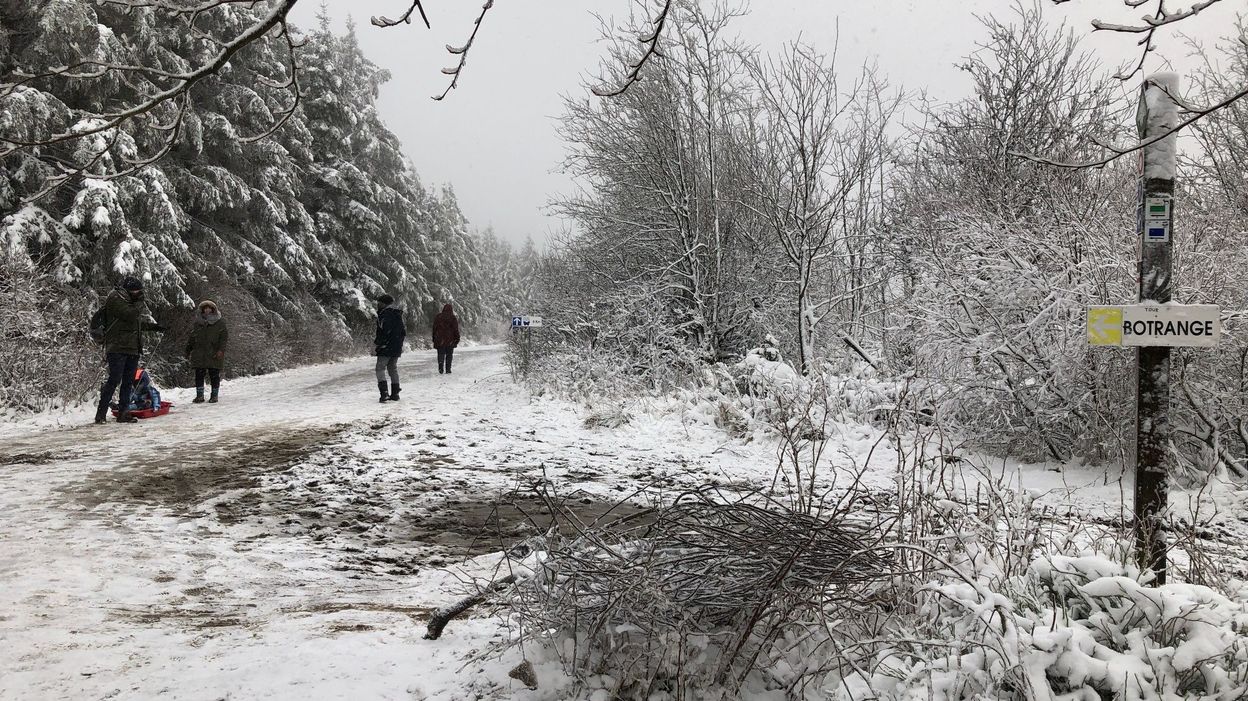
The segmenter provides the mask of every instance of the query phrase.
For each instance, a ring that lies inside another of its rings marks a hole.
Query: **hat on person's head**
[[[198,304],[198,309],[202,310],[207,307],[211,307],[212,309],[217,310],[218,306],[213,301],[209,300],[204,300]]]
[[[128,276],[123,279],[121,286],[122,288],[128,291],[138,291],[143,289],[143,283],[137,278],[132,276]]]
[[[394,303],[394,299],[391,295],[387,294],[382,294],[377,300],[378,303],[384,305],[389,305]]]

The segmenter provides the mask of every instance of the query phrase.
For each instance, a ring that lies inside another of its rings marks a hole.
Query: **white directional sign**
[[[542,327],[543,323],[543,319],[540,317],[527,317],[527,326],[536,328],[538,327]]]
[[[1136,305],[1089,308],[1087,318],[1088,339],[1091,345],[1194,347],[1215,347],[1221,336],[1220,309],[1214,305],[1140,304]]]

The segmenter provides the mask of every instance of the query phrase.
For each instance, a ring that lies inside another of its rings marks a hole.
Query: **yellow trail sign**
[[[1087,317],[1087,324],[1088,340],[1091,345],[1122,345],[1123,325],[1123,307],[1089,307]]]

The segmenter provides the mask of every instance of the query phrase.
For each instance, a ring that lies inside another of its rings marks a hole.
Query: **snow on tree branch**
[[[651,28],[649,32],[640,36],[638,40],[644,48],[642,54],[637,60],[629,65],[627,73],[619,86],[613,88],[607,87],[593,87],[593,93],[601,97],[614,97],[622,94],[631,86],[639,80],[641,71],[650,59],[656,55],[662,56],[659,50],[659,40],[662,34],[672,6],[672,0],[665,0],[659,13],[651,21]]]
[[[99,165],[105,153],[116,143],[123,128],[134,122],[142,122],[165,135],[153,155],[138,157],[124,156],[126,167],[106,173],[91,173],[96,179],[110,179],[132,174],[160,159],[172,149],[191,107],[190,92],[197,83],[220,72],[238,52],[276,30],[276,36],[286,43],[289,66],[285,81],[259,80],[268,87],[292,92],[290,105],[277,114],[269,127],[254,135],[243,137],[244,142],[267,137],[283,125],[298,106],[299,98],[295,52],[299,45],[289,30],[287,16],[298,0],[280,0],[255,22],[224,43],[214,56],[197,67],[177,72],[142,66],[91,59],[79,62],[70,67],[58,66],[38,71],[29,71],[17,66],[10,75],[17,81],[0,83],[0,102],[18,96],[18,91],[31,83],[57,78],[79,81],[99,79],[116,72],[139,94],[133,103],[115,111],[86,116],[65,131],[33,139],[0,133],[0,159],[25,151],[35,152],[46,161],[55,165],[60,172],[46,180],[45,186],[26,201],[40,199],[68,181],[83,176]],[[121,6],[129,13],[142,8],[182,18],[187,28],[197,35],[196,22],[207,12],[237,4],[256,5],[238,0],[214,0],[193,4],[182,3],[171,0],[102,0],[101,5]],[[86,160],[73,160],[57,155],[52,147],[86,145],[97,135],[106,139],[103,149],[86,147]],[[165,123],[157,122],[153,116],[170,109],[174,112]],[[125,78],[136,74],[146,77],[147,81],[140,85]],[[96,69],[88,72],[77,72],[84,68]]]
[[[1174,127],[1150,138],[1142,140],[1134,145],[1117,145],[1098,140],[1095,142],[1105,151],[1104,155],[1096,158],[1078,162],[1062,162],[1032,153],[1010,151],[1011,155],[1039,163],[1069,169],[1096,168],[1103,167],[1120,158],[1172,137],[1185,128],[1227,107],[1248,95],[1248,85],[1242,89],[1233,93],[1215,104],[1204,107],[1195,107],[1183,100],[1179,96],[1171,94],[1177,103],[1184,107],[1183,113],[1188,115]]]
[[[17,104],[33,110],[32,95],[41,95],[39,110],[51,106],[64,118],[56,123],[40,117],[40,127],[32,129],[7,128],[0,135],[0,159],[16,156],[33,157],[52,168],[41,177],[47,186],[38,188],[40,197],[83,175],[106,179],[132,174],[174,148],[196,100],[189,98],[197,84],[228,69],[240,51],[268,40],[285,44],[285,69],[276,74],[254,76],[257,86],[291,95],[282,106],[272,106],[264,124],[253,124],[254,132],[238,136],[244,143],[269,137],[287,123],[300,105],[301,95],[297,51],[300,45],[287,21],[292,10],[301,0],[100,0],[82,5],[74,17],[82,22],[76,29],[89,33],[87,45],[71,38],[60,56],[21,57],[16,53],[0,67],[0,103],[7,111]],[[141,57],[113,53],[111,29],[92,20],[92,8],[136,18],[137,28],[152,22],[173,24],[188,40],[174,52],[170,47],[147,45]],[[493,6],[493,0],[486,0],[465,44],[446,48],[459,62],[442,70],[452,81],[436,100],[444,99],[457,85],[484,17]],[[618,89],[598,91],[602,95],[618,95],[638,79],[639,71],[658,50],[657,43],[672,3],[667,0],[644,41],[648,45],[641,59],[631,65],[624,83]],[[131,142],[144,127],[164,137],[160,144],[143,143],[147,156],[128,152],[123,161],[103,157],[98,148],[117,146],[122,131]],[[107,85],[107,99],[100,108],[68,109],[58,96],[88,90],[92,82]],[[396,19],[374,16],[371,23],[381,28],[409,24],[417,11],[427,27],[431,26],[422,0],[409,0],[406,11]],[[31,8],[26,21],[35,21],[45,13],[62,9]]]
[[[420,0],[413,0],[410,6],[405,13],[396,20],[392,20],[384,16],[375,16],[371,18],[371,23],[375,26],[383,28],[396,26],[399,24],[410,24],[412,12],[418,11],[427,28],[432,28]]]
[[[1212,6],[1219,4],[1223,0],[1199,0],[1186,9],[1175,11],[1166,10],[1166,0],[1156,0],[1154,11],[1141,17],[1139,23],[1131,24],[1108,22],[1098,19],[1092,21],[1093,30],[1144,35],[1136,44],[1142,47],[1140,56],[1130,69],[1119,72],[1117,77],[1124,81],[1143,71],[1148,55],[1155,50],[1154,37],[1158,30],[1191,18]],[[1153,0],[1122,0],[1123,5],[1132,9],[1149,4]],[[1051,0],[1056,5],[1066,4],[1075,0]]]
[[[447,50],[450,54],[459,56],[458,65],[441,69],[444,74],[452,76],[451,82],[441,94],[433,97],[434,101],[441,101],[448,95],[451,90],[456,88],[462,71],[466,64],[466,60],[481,24],[486,14],[493,6],[493,0],[486,0],[480,14],[474,22],[473,31],[464,45],[458,47],[447,45]]]

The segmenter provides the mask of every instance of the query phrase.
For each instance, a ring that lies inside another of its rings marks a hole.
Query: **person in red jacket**
[[[458,318],[454,314],[452,304],[446,303],[441,312],[435,316],[432,328],[432,340],[437,353],[439,373],[451,374],[452,369],[453,352],[460,340],[460,331]]]

